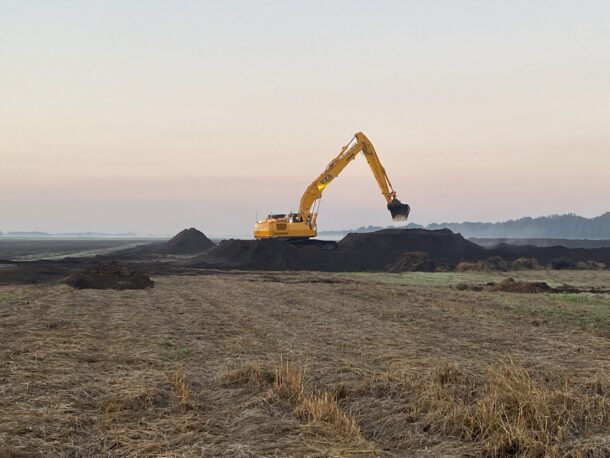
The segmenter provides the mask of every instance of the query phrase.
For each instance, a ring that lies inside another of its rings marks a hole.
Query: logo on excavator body
[[[333,178],[333,176],[329,174],[327,175],[319,181],[319,183],[317,186],[318,190],[323,190]]]

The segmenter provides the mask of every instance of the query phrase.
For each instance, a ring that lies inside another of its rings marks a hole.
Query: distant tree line
[[[497,238],[502,237],[525,238],[554,238],[577,239],[610,239],[610,211],[597,217],[587,218],[573,214],[555,215],[534,218],[528,217],[501,222],[491,223],[474,222],[429,224],[426,228],[431,229],[447,228],[466,237],[486,237]],[[416,225],[410,225],[407,227],[416,227]]]
[[[447,228],[468,238],[472,237],[483,238],[547,238],[570,239],[610,239],[610,211],[597,217],[587,218],[573,214],[555,215],[534,218],[526,217],[518,219],[492,223],[474,222],[452,223],[433,223],[425,226],[412,223],[402,227],[411,228],[423,228],[433,230]],[[371,232],[384,229],[378,226],[364,226],[357,229],[319,232],[323,235],[341,235],[352,232]]]

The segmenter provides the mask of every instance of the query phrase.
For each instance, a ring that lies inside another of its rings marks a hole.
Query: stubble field
[[[610,442],[610,294],[524,294],[456,290],[457,283],[481,284],[504,279],[507,274],[463,273],[347,274],[201,271],[199,276],[155,276],[155,288],[139,291],[74,290],[64,285],[1,286],[0,295],[0,456],[166,456],[609,456]],[[608,287],[610,272],[531,271],[511,274],[514,278],[588,287]]]

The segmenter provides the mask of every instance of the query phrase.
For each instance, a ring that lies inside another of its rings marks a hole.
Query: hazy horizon
[[[411,221],[404,223],[398,223],[394,222],[390,224],[378,226],[370,224],[356,227],[347,227],[329,230],[320,230],[318,234],[323,235],[333,233],[344,233],[361,229],[375,227],[387,228],[391,227],[402,228],[406,228],[416,226],[427,228],[431,226],[440,226],[445,225],[449,226],[475,224],[501,224],[528,218],[534,219],[556,217],[561,218],[569,216],[574,216],[578,218],[583,217],[582,215],[571,214],[555,215],[525,216],[511,220],[497,221],[442,221],[434,222],[424,225]],[[77,231],[53,232],[41,230],[20,230],[4,231],[0,227],[0,236],[11,236],[8,234],[35,234],[37,233],[46,234],[51,237],[60,236],[71,237],[75,236],[92,237],[114,237],[118,238],[127,237],[172,237],[178,232],[188,228],[184,227],[173,233],[142,233],[122,231],[124,232]],[[208,232],[206,235],[212,237],[242,237],[251,238],[252,234],[248,231],[243,232],[226,233],[212,233]],[[610,214],[610,210],[602,214],[587,218],[590,221],[603,216]],[[517,233],[522,229],[514,229]],[[567,238],[579,238],[577,237],[571,236]],[[84,234],[95,234],[90,236]],[[583,236],[581,238],[591,238]]]
[[[297,1],[158,2],[0,2],[0,231],[174,233],[191,225],[209,234],[249,234],[257,215],[295,210],[304,189],[357,130],[365,132],[373,142],[401,200],[412,205],[411,223],[493,221],[567,213],[595,217],[609,210],[610,176],[610,4],[606,2],[427,2]],[[364,158],[357,159],[325,192],[318,219],[320,231],[393,224]]]

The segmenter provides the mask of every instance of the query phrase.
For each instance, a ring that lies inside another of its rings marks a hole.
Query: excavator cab
[[[410,210],[410,205],[401,203],[398,199],[394,198],[391,202],[386,205],[391,214],[392,219],[395,221],[407,221]]]

